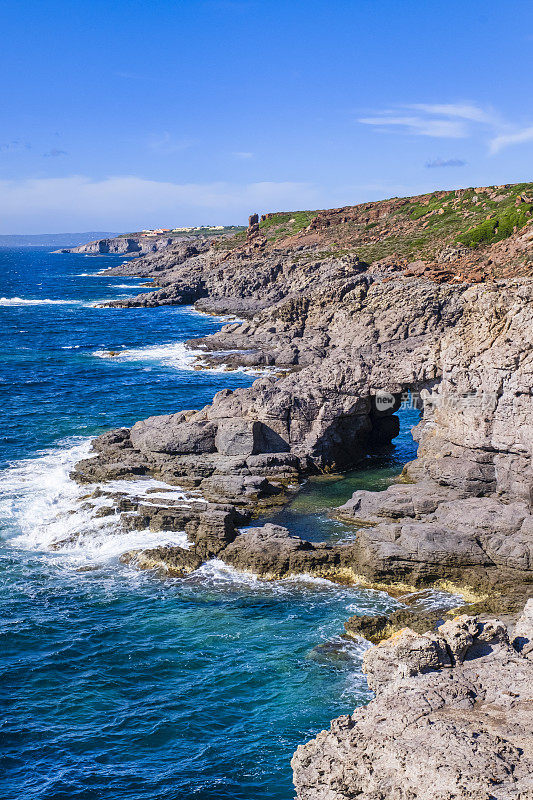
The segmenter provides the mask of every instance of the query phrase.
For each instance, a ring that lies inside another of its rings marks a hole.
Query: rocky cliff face
[[[191,342],[206,363],[251,366],[271,371],[248,388],[219,392],[206,408],[146,419],[130,428],[109,432],[95,441],[95,456],[78,464],[73,477],[103,493],[106,480],[144,475],[183,487],[191,494],[186,504],[108,494],[123,526],[186,531],[191,546],[156,548],[123,556],[139,566],[180,576],[214,555],[235,567],[269,578],[304,572],[337,580],[425,586],[448,580],[480,592],[479,612],[496,606],[514,614],[531,595],[533,584],[533,403],[533,294],[529,197],[518,187],[483,188],[324,212],[252,218],[247,235],[215,243],[181,243],[114,270],[153,278],[157,291],[112,304],[121,307],[192,303],[206,312],[238,314],[244,321],[227,324],[219,333]],[[529,797],[528,761],[512,718],[525,714],[522,700],[531,667],[497,622],[485,627],[480,618],[427,636],[403,635],[401,676],[383,678],[384,664],[397,662],[396,644],[374,651],[367,668],[379,697],[356,718],[343,718],[295,757],[295,778],[300,800],[474,798]],[[417,402],[423,416],[415,431],[420,451],[396,483],[383,492],[358,492],[336,513],[354,526],[353,541],[337,545],[307,543],[273,524],[240,530],[251,518],[283,504],[306,474],[355,467],[374,442],[389,442],[398,432],[397,410],[401,402]],[[425,258],[409,262],[404,253],[416,251],[423,232],[429,237]],[[494,207],[497,220],[485,231],[486,209]],[[475,249],[464,243],[486,233],[488,240]],[[461,784],[462,763],[470,765]],[[379,259],[368,256],[380,244]],[[498,686],[489,674],[501,674]]]
[[[206,359],[218,360],[220,351],[233,350],[232,361],[289,370],[282,378],[264,377],[249,388],[221,392],[202,410],[145,420],[113,440],[103,437],[97,444],[99,455],[78,466],[77,478],[89,482],[131,473],[151,475],[202,490],[212,501],[229,503],[249,513],[285,501],[288,484],[311,472],[349,468],[357,464],[372,441],[389,441],[397,432],[397,418],[392,415],[405,392],[420,398],[424,417],[415,434],[420,442],[419,458],[405,469],[404,481],[381,493],[358,492],[338,513],[360,527],[355,544],[340,555],[330,548],[331,574],[342,567],[376,582],[402,580],[419,585],[446,578],[485,588],[509,582],[528,584],[532,576],[531,454],[533,431],[529,415],[532,360],[533,286],[527,278],[487,284],[440,284],[424,279],[398,277],[364,267],[356,258],[326,259],[312,263],[274,253],[256,257],[250,283],[244,284],[250,261],[232,258],[215,271],[205,266],[211,252],[181,252],[182,263],[172,267],[172,286],[183,296],[197,291],[197,280],[202,280],[203,308],[256,308],[250,321],[227,325],[220,333],[194,344],[205,347]]]
[[[407,628],[365,653],[364,670],[376,697],[368,705],[333,721],[330,729],[296,750],[292,763],[298,800],[462,800],[529,800],[533,795],[533,717],[530,704],[533,691],[533,663],[530,658],[533,636],[533,605],[531,600],[513,633],[497,620],[480,621],[476,617],[460,616],[422,635]]]
[[[120,236],[96,240],[85,244],[74,247],[62,249],[56,252],[67,253],[77,253],[93,255],[112,254],[121,254],[139,256],[154,252],[158,252],[173,243],[174,239],[168,236],[146,237],[139,235],[133,235],[129,236]]]

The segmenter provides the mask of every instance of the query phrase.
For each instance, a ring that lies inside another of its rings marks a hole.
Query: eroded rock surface
[[[191,493],[185,501],[109,498],[100,514],[118,514],[122,527],[184,533],[188,542],[126,553],[125,561],[172,576],[185,576],[212,557],[267,579],[307,573],[344,581],[427,586],[443,580],[477,590],[476,617],[425,616],[436,630],[405,608],[387,618],[347,622],[348,634],[365,633],[376,641],[406,623],[413,626],[367,652],[364,665],[376,698],[367,707],[334,721],[330,729],[297,750],[293,763],[299,800],[530,800],[533,796],[532,726],[532,608],[530,600],[513,633],[505,625],[531,595],[533,578],[533,289],[531,263],[533,201],[517,186],[479,188],[300,215],[251,215],[248,231],[224,243],[180,243],[110,271],[153,279],[154,291],[111,304],[120,308],[192,303],[206,313],[239,315],[215,334],[189,343],[205,365],[264,368],[271,371],[248,388],[221,391],[206,407],[147,419],[130,428],[108,432],[94,441],[94,456],[78,464],[72,477],[89,487],[118,479],[155,478]],[[413,398],[423,417],[414,432],[419,453],[395,484],[382,492],[359,491],[336,512],[353,528],[350,540],[340,544],[310,543],[273,524],[246,528],[254,517],[284,504],[307,474],[354,468],[373,445],[389,443],[399,431],[395,410]],[[488,221],[489,243],[479,247],[465,246]],[[487,619],[488,611],[507,614],[505,621]],[[498,233],[516,218],[505,239]]]
[[[451,800],[528,800],[533,796],[533,664],[524,656],[525,644],[533,639],[530,605],[517,626],[520,632],[521,653],[511,642],[506,626],[497,620],[481,621],[475,617],[459,616],[434,631],[419,634],[407,628],[366,652],[364,659],[364,670],[376,696],[368,705],[333,721],[330,728],[297,750],[292,761],[298,800]]]
[[[404,469],[403,481],[380,493],[358,492],[338,512],[356,527],[354,546],[342,554],[343,567],[374,582],[401,581],[420,586],[443,578],[494,592],[499,585],[530,585],[533,574],[533,518],[531,513],[533,428],[531,394],[533,362],[533,285],[526,280],[490,285],[452,286],[405,278],[389,280],[360,273],[359,263],[333,265],[326,261],[305,284],[306,268],[294,267],[295,283],[281,272],[266,287],[286,297],[245,323],[233,323],[204,341],[219,350],[223,346],[270,354],[271,361],[287,363],[286,348],[291,341],[295,365],[283,378],[264,376],[248,388],[220,391],[206,408],[151,418],[95,440],[96,456],[78,464],[74,477],[85,483],[138,475],[151,476],[200,491],[208,502],[230,504],[248,519],[286,502],[293,487],[308,473],[356,466],[374,441],[387,442],[398,432],[395,412],[403,393],[414,392],[423,408],[423,418],[413,433],[419,442],[419,457]],[[200,257],[183,254],[184,266]]]

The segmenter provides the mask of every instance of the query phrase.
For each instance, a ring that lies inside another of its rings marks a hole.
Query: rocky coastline
[[[93,456],[78,464],[72,476],[92,493],[106,493],[105,482],[142,477],[155,478],[190,493],[187,502],[137,498],[110,491],[108,513],[119,515],[123,527],[186,531],[189,545],[125,553],[124,560],[171,575],[185,575],[213,556],[266,579],[304,573],[341,581],[406,590],[448,584],[476,593],[469,616],[447,621],[429,634],[425,620],[407,619],[415,630],[394,634],[405,626],[406,619],[374,621],[373,641],[393,633],[392,639],[367,653],[366,668],[376,699],[297,752],[294,762],[298,800],[357,798],[531,798],[525,742],[531,747],[532,731],[511,719],[526,719],[525,691],[532,674],[528,648],[516,638],[531,640],[531,630],[511,640],[504,624],[487,619],[492,612],[512,624],[533,592],[533,474],[532,457],[533,299],[532,228],[528,217],[505,238],[472,249],[461,243],[486,204],[529,206],[522,187],[483,187],[317,213],[309,218],[287,215],[251,216],[247,235],[217,242],[181,242],[109,271],[149,278],[156,290],[110,305],[121,308],[194,303],[199,311],[240,316],[214,335],[189,342],[207,364],[271,370],[250,387],[219,392],[207,407],[148,419],[95,439]],[[347,470],[361,463],[370,446],[391,441],[399,433],[396,412],[402,402],[416,403],[423,415],[414,433],[419,453],[390,487],[382,492],[359,491],[335,513],[353,528],[353,538],[342,544],[310,543],[273,524],[249,527],[253,520],[284,505],[307,475]],[[430,227],[424,254],[405,252]],[[424,777],[415,771],[416,751],[427,752]],[[365,635],[364,623],[347,624],[348,635]],[[459,764],[466,758],[470,767],[459,781]],[[531,624],[531,603],[518,628]]]
[[[516,626],[508,628],[500,620],[461,615],[442,624],[437,630],[418,633],[406,628],[365,653],[363,669],[376,697],[367,705],[336,719],[312,741],[299,747],[291,761],[298,800],[409,800],[444,800],[450,798],[465,800],[529,800],[533,795],[533,773],[531,696],[533,688],[533,601],[529,601]]]

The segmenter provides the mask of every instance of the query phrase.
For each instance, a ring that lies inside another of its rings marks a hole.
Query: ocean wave
[[[110,288],[123,289],[133,289],[150,288],[143,285],[137,284],[114,284],[116,285],[111,285]]]
[[[216,324],[243,323],[244,319],[232,314],[213,314],[196,309],[193,305],[189,307],[184,307],[185,310],[192,315],[200,316]]]
[[[266,375],[277,374],[281,370],[270,367],[252,367],[240,366],[235,368],[221,362],[215,366],[205,361],[206,351],[188,348],[184,342],[175,342],[132,349],[110,350],[99,349],[93,352],[93,356],[121,361],[156,361],[163,365],[186,371],[203,371],[211,373],[222,373],[235,372],[256,377]],[[223,356],[227,354],[245,351],[218,351],[210,354]]]
[[[7,537],[11,546],[25,550],[39,552],[68,565],[97,564],[115,559],[128,550],[170,544],[187,547],[189,543],[184,531],[128,531],[121,527],[118,515],[98,516],[99,509],[113,504],[109,494],[128,494],[149,501],[165,499],[186,503],[192,497],[179,488],[151,479],[121,480],[81,487],[69,478],[70,472],[78,460],[91,456],[91,438],[78,438],[34,457],[16,462],[0,472],[0,521],[8,531]],[[98,497],[91,497],[96,487],[102,491]]]
[[[188,349],[183,342],[171,343],[138,348],[115,350],[95,350],[92,355],[101,358],[109,358],[120,361],[156,361],[166,366],[170,366],[184,370],[192,370],[200,352]]]
[[[14,297],[10,298],[4,297],[0,297],[0,306],[13,306],[36,305],[78,305],[82,303],[82,301],[68,300],[57,300],[44,298],[42,299],[37,299]]]

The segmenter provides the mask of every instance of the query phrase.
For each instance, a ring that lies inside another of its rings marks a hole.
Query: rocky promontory
[[[296,750],[292,763],[298,800],[454,800],[529,800],[533,795],[533,716],[531,712],[533,692],[533,604],[530,600],[513,631],[496,619],[483,620],[465,615],[451,619],[436,629],[420,634],[406,628],[366,652],[363,669],[376,696],[369,704],[332,721],[330,729]]]
[[[211,557],[267,579],[305,573],[347,582],[393,587],[457,586],[476,592],[469,618],[440,626],[437,633],[408,632],[367,654],[367,671],[378,696],[356,719],[342,718],[295,757],[296,783],[301,800],[472,798],[529,798],[528,768],[517,727],[525,714],[524,695],[531,665],[515,636],[513,646],[503,624],[486,621],[489,611],[513,619],[533,592],[533,331],[532,186],[525,184],[460,190],[327,211],[251,216],[248,232],[215,242],[181,242],[110,271],[150,278],[156,290],[110,304],[121,308],[194,303],[198,311],[239,316],[213,335],[189,343],[205,364],[253,367],[266,373],[247,388],[220,391],[206,407],[148,419],[97,438],[92,457],[78,464],[72,476],[91,493],[128,478],[152,478],[188,493],[185,501],[109,494],[110,508],[125,528],[185,531],[188,544],[126,553],[124,559],[140,567],[183,576]],[[402,403],[419,407],[422,416],[414,431],[419,454],[383,492],[359,491],[334,513],[348,524],[352,534],[341,544],[308,542],[273,524],[248,526],[286,503],[307,476],[356,468],[374,446],[390,443],[399,431],[397,411]],[[464,786],[458,776],[464,761],[468,762]],[[417,749],[425,766],[424,777],[417,766]]]

